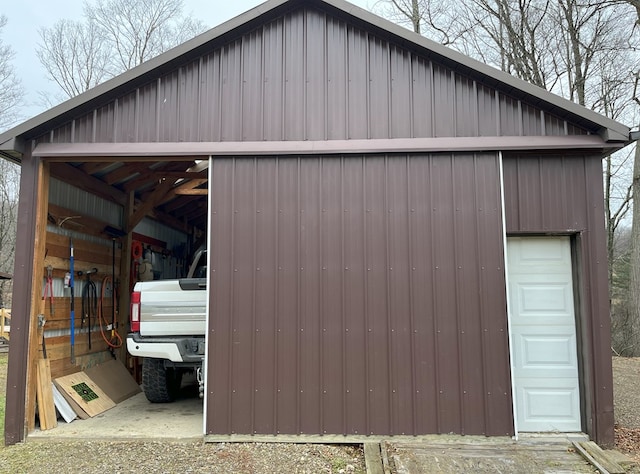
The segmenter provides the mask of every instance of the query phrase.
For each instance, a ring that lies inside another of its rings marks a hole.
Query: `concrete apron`
[[[154,441],[163,440],[184,441],[203,440],[203,401],[196,396],[182,397],[175,402],[166,404],[150,403],[142,392],[120,403],[116,406],[92,418],[84,420],[78,418],[70,423],[66,423],[62,418],[58,418],[58,424],[56,428],[45,431],[37,430],[27,436],[27,441],[48,440],[93,440],[110,441],[125,440]]]

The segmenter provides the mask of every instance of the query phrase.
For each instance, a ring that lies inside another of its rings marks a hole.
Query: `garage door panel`
[[[516,399],[520,413],[519,420],[522,425],[527,427],[527,431],[555,431],[568,432],[580,430],[575,421],[580,419],[579,406],[579,391],[576,385],[570,380],[562,383],[555,380],[545,383],[537,379],[522,379],[517,390]]]
[[[538,283],[534,282],[524,283],[519,283],[514,283],[517,297],[515,303],[518,310],[518,323],[521,323],[520,319],[543,316],[572,317],[573,309],[572,294],[572,290],[571,286],[563,282],[554,282]]]
[[[568,237],[549,237],[531,238],[508,238],[508,258],[509,304],[513,351],[514,384],[516,396],[516,416],[519,431],[581,431],[580,400],[570,242]]]
[[[566,274],[568,269],[570,269],[571,259],[570,248],[562,244],[561,238],[539,237],[527,237],[524,243],[522,241],[510,243],[510,248],[511,252],[508,256],[508,262],[511,268],[510,275],[524,274],[530,276],[539,274],[548,275],[552,275],[556,273],[562,274]]]
[[[525,377],[537,376],[542,377],[559,377],[566,378],[575,376],[576,358],[575,349],[575,335],[570,332],[570,328],[566,328],[565,334],[550,334],[546,333],[520,335],[518,345],[519,349],[515,354],[515,368]]]

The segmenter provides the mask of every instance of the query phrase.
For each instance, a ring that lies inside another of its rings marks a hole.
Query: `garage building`
[[[0,153],[22,165],[18,245],[15,266],[5,443],[21,442],[34,428],[36,363],[41,347],[38,313],[53,320],[52,372],[67,374],[110,353],[105,343],[78,347],[76,365],[69,358],[69,319],[51,317],[41,295],[48,264],[62,286],[70,237],[77,241],[80,262],[108,275],[114,258],[121,289],[131,285],[131,245],[138,240],[170,261],[205,237],[209,248],[209,300],[204,434],[206,440],[241,439],[256,435],[337,435],[349,440],[368,435],[473,434],[511,436],[529,432],[585,432],[602,445],[613,444],[613,401],[601,159],[630,142],[629,128],[430,41],[341,0],[271,0],[182,45],[0,135]],[[121,290],[117,331],[126,336],[127,294]],[[124,361],[123,349],[112,353]]]

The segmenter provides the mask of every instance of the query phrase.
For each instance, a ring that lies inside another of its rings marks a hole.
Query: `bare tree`
[[[0,39],[0,131],[4,130],[14,123],[19,119],[19,109],[22,103],[24,95],[24,91],[20,81],[11,65],[14,55],[13,50]],[[7,17],[0,14],[0,34],[7,22]]]
[[[107,48],[99,31],[93,22],[84,23],[68,20],[60,20],[49,28],[43,28],[39,31],[42,42],[36,54],[49,76],[64,92],[69,97],[74,97],[113,76],[113,72],[110,68],[110,52]]]
[[[97,0],[95,6],[85,2],[84,10],[86,18],[100,29],[114,53],[115,69],[122,71],[127,70],[139,64],[196,35],[204,30],[204,26],[200,21],[192,19],[186,19],[182,18],[183,0]]]
[[[15,253],[16,230],[19,188],[19,177],[20,173],[19,166],[6,160],[0,158],[0,272],[7,273],[13,273],[13,269]],[[10,305],[10,300],[9,296],[11,287],[11,281],[0,280],[0,304],[5,304]]]
[[[425,35],[444,45],[448,45],[454,43],[462,33],[460,25],[456,23],[456,7],[454,2],[446,2],[431,0],[379,0],[374,6],[375,11],[399,24],[409,26],[414,32]]]
[[[84,21],[78,22],[63,20],[51,27],[40,30],[41,43],[38,48],[37,53],[51,80],[57,83],[69,98],[83,92],[107,79],[134,67],[204,31],[205,27],[201,20],[182,16],[183,0],[97,0],[95,4],[84,2]]]

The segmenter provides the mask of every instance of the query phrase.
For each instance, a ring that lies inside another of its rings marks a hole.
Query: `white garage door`
[[[521,238],[509,238],[507,248],[510,316],[513,347],[514,381],[517,427],[519,432],[544,432],[549,431],[572,432],[581,431],[579,378],[578,372],[570,242],[569,237],[525,237]]]

